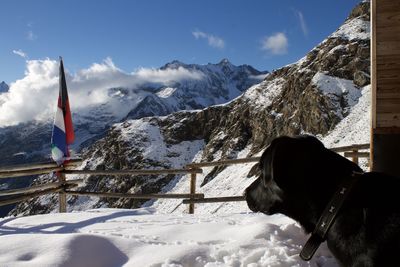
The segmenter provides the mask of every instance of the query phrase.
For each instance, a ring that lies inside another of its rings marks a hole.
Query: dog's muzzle
[[[279,212],[279,208],[283,201],[283,191],[279,187],[273,180],[269,181],[268,186],[264,186],[262,178],[260,177],[251,184],[245,191],[244,195],[248,205],[249,209],[255,212],[262,212],[268,215],[274,214]]]
[[[250,210],[254,212],[259,212],[260,210],[257,204],[256,203],[255,197],[254,195],[260,184],[260,179],[256,179],[251,185],[245,189],[244,193],[245,199]]]

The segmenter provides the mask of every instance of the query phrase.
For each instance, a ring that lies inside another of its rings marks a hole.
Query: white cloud
[[[288,44],[288,40],[285,34],[281,32],[280,32],[270,36],[266,36],[262,41],[262,45],[261,49],[270,53],[274,55],[279,55],[286,54],[287,52]]]
[[[20,49],[16,50],[13,50],[12,52],[17,55],[23,58],[27,58],[27,54],[23,51]]]
[[[131,73],[127,73],[116,67],[111,58],[106,58],[103,62],[91,64],[90,68],[79,70],[76,74],[66,73],[67,82],[71,108],[73,111],[81,114],[86,112],[91,107],[105,103],[111,105],[110,110],[117,113],[122,107],[118,99],[114,99],[109,90],[110,88],[121,87],[128,88],[134,91],[146,84],[156,84],[162,86],[170,86],[176,82],[180,82],[184,80],[198,80],[203,78],[202,73],[190,71],[181,67],[177,69],[147,69],[143,68]],[[57,60],[46,59],[42,60],[26,60],[26,67],[25,76],[21,79],[11,83],[9,91],[0,95],[0,127],[4,126],[13,125],[32,120],[47,120],[53,117],[58,95],[58,71],[59,65]]]
[[[33,41],[37,39],[39,37],[31,30],[30,29],[27,33],[27,39],[31,41]]]
[[[299,20],[300,24],[300,26],[304,35],[304,36],[308,36],[308,28],[304,17],[302,12],[297,10],[295,10],[295,13]]]
[[[217,48],[222,49],[225,47],[225,43],[223,39],[217,36],[209,34],[204,32],[199,31],[195,31],[191,34],[197,39],[207,39],[209,46]]]

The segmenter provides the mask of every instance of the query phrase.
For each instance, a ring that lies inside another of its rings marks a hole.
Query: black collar
[[[308,261],[312,258],[314,254],[322,242],[324,242],[329,229],[332,225],[338,214],[343,204],[350,192],[352,188],[356,182],[363,173],[353,172],[350,178],[344,180],[335,193],[326,207],[324,211],[319,219],[315,228],[313,232],[300,253],[301,259]]]

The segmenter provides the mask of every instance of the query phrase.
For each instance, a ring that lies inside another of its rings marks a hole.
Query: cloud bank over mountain
[[[80,70],[75,73],[66,73],[70,102],[73,111],[77,111],[92,105],[97,105],[108,102],[112,97],[109,93],[108,89],[116,87],[122,87],[134,90],[148,84],[164,86],[187,80],[198,80],[203,79],[203,74],[199,72],[180,67],[175,69],[158,69],[142,68],[130,73],[124,71],[115,66],[111,58],[107,58],[102,62],[93,64],[88,68]],[[25,76],[11,84],[9,92],[0,95],[0,127],[5,126],[15,125],[19,123],[34,120],[47,120],[52,117],[55,110],[58,91],[58,61],[47,58],[38,60],[26,60],[26,67]]]

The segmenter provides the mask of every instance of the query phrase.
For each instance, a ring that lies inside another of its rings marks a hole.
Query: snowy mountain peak
[[[223,58],[218,64],[219,65],[232,66],[232,64],[227,58]]]
[[[160,68],[161,70],[172,69],[178,69],[180,67],[184,67],[184,68],[188,65],[178,60],[174,60],[166,64]]]
[[[7,85],[3,80],[0,84],[0,93],[3,93],[8,91],[9,89],[8,83]]]

